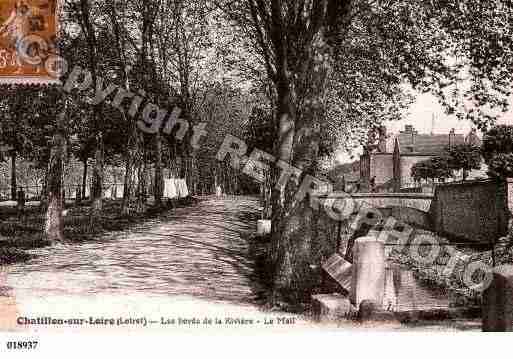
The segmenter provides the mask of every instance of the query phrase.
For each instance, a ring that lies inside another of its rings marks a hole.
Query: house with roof
[[[467,142],[480,145],[480,140],[474,129],[468,136],[457,134],[453,128],[448,134],[419,134],[412,125],[406,125],[405,130],[394,136],[387,136],[385,127],[380,129],[379,134],[378,145],[367,147],[360,159],[360,175],[362,191],[373,190],[377,192],[398,192],[402,189],[415,186],[415,182],[411,175],[412,166],[420,162],[442,154],[447,147],[458,145]]]

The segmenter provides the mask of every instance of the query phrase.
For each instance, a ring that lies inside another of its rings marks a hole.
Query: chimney
[[[414,125],[409,124],[407,125],[405,125],[405,130],[400,132],[402,134],[408,135],[411,136],[411,145],[408,145],[407,147],[410,153],[411,152],[415,152],[415,148],[416,136],[418,133],[413,126]]]
[[[455,130],[456,129],[452,128],[449,134],[449,147],[453,147],[455,144],[455,136],[456,138]]]

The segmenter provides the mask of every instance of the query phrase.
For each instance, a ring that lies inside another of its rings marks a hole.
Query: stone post
[[[362,301],[370,301],[375,303],[376,307],[381,309],[383,304],[385,284],[385,243],[374,237],[361,237],[356,240],[353,249],[353,273],[350,300],[358,308]]]
[[[483,292],[483,331],[488,332],[509,332],[513,331],[513,265],[506,265],[498,267],[493,270],[493,277],[491,285]]]

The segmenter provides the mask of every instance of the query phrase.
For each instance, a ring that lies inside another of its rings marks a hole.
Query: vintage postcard
[[[45,61],[50,54],[54,53],[58,27],[57,20],[57,0],[0,0],[0,83],[37,83],[54,80],[45,68]]]
[[[327,344],[345,355],[348,348],[378,349],[373,338],[356,345],[349,336],[356,332],[424,332],[432,347],[440,345],[435,332],[513,332],[513,3],[509,0],[482,1],[260,0],[0,0],[0,333],[0,356],[23,351],[41,355],[59,335],[75,335],[68,343],[87,346],[87,336],[124,338],[124,345],[132,345],[143,336],[172,338],[159,343],[180,344],[182,335],[229,339],[231,352],[237,336],[290,336],[294,346],[321,347],[309,339],[309,334],[336,338]]]

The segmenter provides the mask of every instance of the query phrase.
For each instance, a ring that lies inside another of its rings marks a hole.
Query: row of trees
[[[150,164],[154,169],[155,199],[161,198],[164,167],[185,173],[192,188],[203,186],[206,178],[214,185],[225,181],[236,189],[240,178],[236,170],[212,160],[218,143],[227,133],[252,140],[252,145],[271,150],[280,162],[303,170],[301,176],[276,187],[280,172],[277,168],[270,173],[262,191],[269,194],[272,219],[272,256],[273,301],[283,299],[296,301],[310,291],[313,231],[308,222],[309,205],[294,198],[304,176],[319,174],[323,157],[339,146],[350,148],[364,141],[370,128],[377,128],[385,120],[398,118],[411,99],[406,89],[435,93],[449,113],[472,119],[482,129],[494,121],[493,110],[507,108],[511,88],[513,60],[512,5],[510,1],[438,0],[317,0],[313,1],[289,0],[66,0],[63,7],[63,31],[60,48],[70,65],[78,64],[92,72],[93,88],[104,85],[104,79],[133,92],[144,92],[150,101],[169,109],[176,105],[183,109],[182,116],[194,125],[200,121],[208,121],[210,135],[201,149],[195,150],[171,136],[143,134],[125,113],[99,103],[84,103],[82,94],[65,95],[58,89],[37,89],[35,97],[25,97],[29,107],[44,105],[26,113],[26,121],[36,121],[34,141],[45,139],[38,156],[47,171],[47,190],[49,197],[49,223],[56,223],[48,233],[50,239],[59,239],[59,212],[63,164],[71,151],[84,162],[84,170],[91,159],[93,186],[93,214],[101,211],[105,164],[114,157],[125,165],[125,196],[122,210],[128,213],[134,194],[139,207],[143,207]],[[2,103],[3,116],[20,116],[14,100]],[[268,127],[260,120],[270,122],[271,137],[263,139],[254,133]],[[467,91],[457,85],[464,73],[472,84]],[[262,112],[252,112],[255,103],[261,104]],[[24,121],[12,119],[16,126]],[[252,113],[250,129],[246,127]]]
[[[488,176],[499,179],[509,178],[513,177],[513,126],[509,125],[501,125],[495,126],[485,133],[482,146],[480,147],[467,143],[448,147],[442,155],[433,157],[428,160],[420,162],[413,166],[411,172],[412,177],[418,182],[422,180],[436,180],[444,181],[450,178],[454,177],[454,173],[461,171],[463,180],[466,180],[469,172],[473,170],[480,170],[484,161],[488,168]]]
[[[218,185],[226,192],[236,193],[245,189],[247,180],[239,173],[226,164],[215,161],[215,154],[223,138],[228,133],[242,137],[251,108],[268,100],[256,86],[244,84],[233,77],[230,59],[232,52],[221,54],[228,38],[215,16],[215,6],[209,1],[160,0],[151,2],[139,0],[99,1],[77,0],[64,2],[61,19],[62,29],[59,44],[60,52],[71,68],[77,65],[92,72],[93,89],[84,92],[65,93],[58,86],[2,86],[2,97],[0,101],[0,144],[9,149],[5,159],[10,161],[12,199],[16,198],[17,180],[16,162],[21,159],[31,162],[35,168],[41,170],[44,184],[43,196],[48,208],[47,236],[52,240],[62,240],[62,187],[65,167],[73,158],[79,160],[83,165],[82,196],[85,197],[87,178],[91,181],[92,216],[98,216],[102,209],[102,196],[105,183],[105,169],[107,165],[124,168],[124,195],[121,212],[128,215],[131,210],[144,211],[149,191],[153,193],[158,204],[162,199],[164,175],[186,178],[192,193],[213,192]],[[161,133],[147,134],[137,129],[136,121],[141,117],[129,118],[125,109],[83,100],[88,97],[94,97],[94,90],[116,84],[127,91],[145,94],[145,99],[171,111],[175,106],[182,110],[181,117],[187,119],[191,125],[184,139],[178,141],[173,131],[169,136]],[[194,149],[189,144],[193,126],[200,122],[206,122],[212,131],[200,149]]]
[[[436,180],[444,181],[455,176],[455,172],[462,172],[462,180],[466,180],[470,171],[481,169],[482,161],[480,148],[472,144],[458,144],[458,145],[447,147],[443,154],[428,159],[415,164],[411,170],[411,177],[417,182],[424,180]]]

